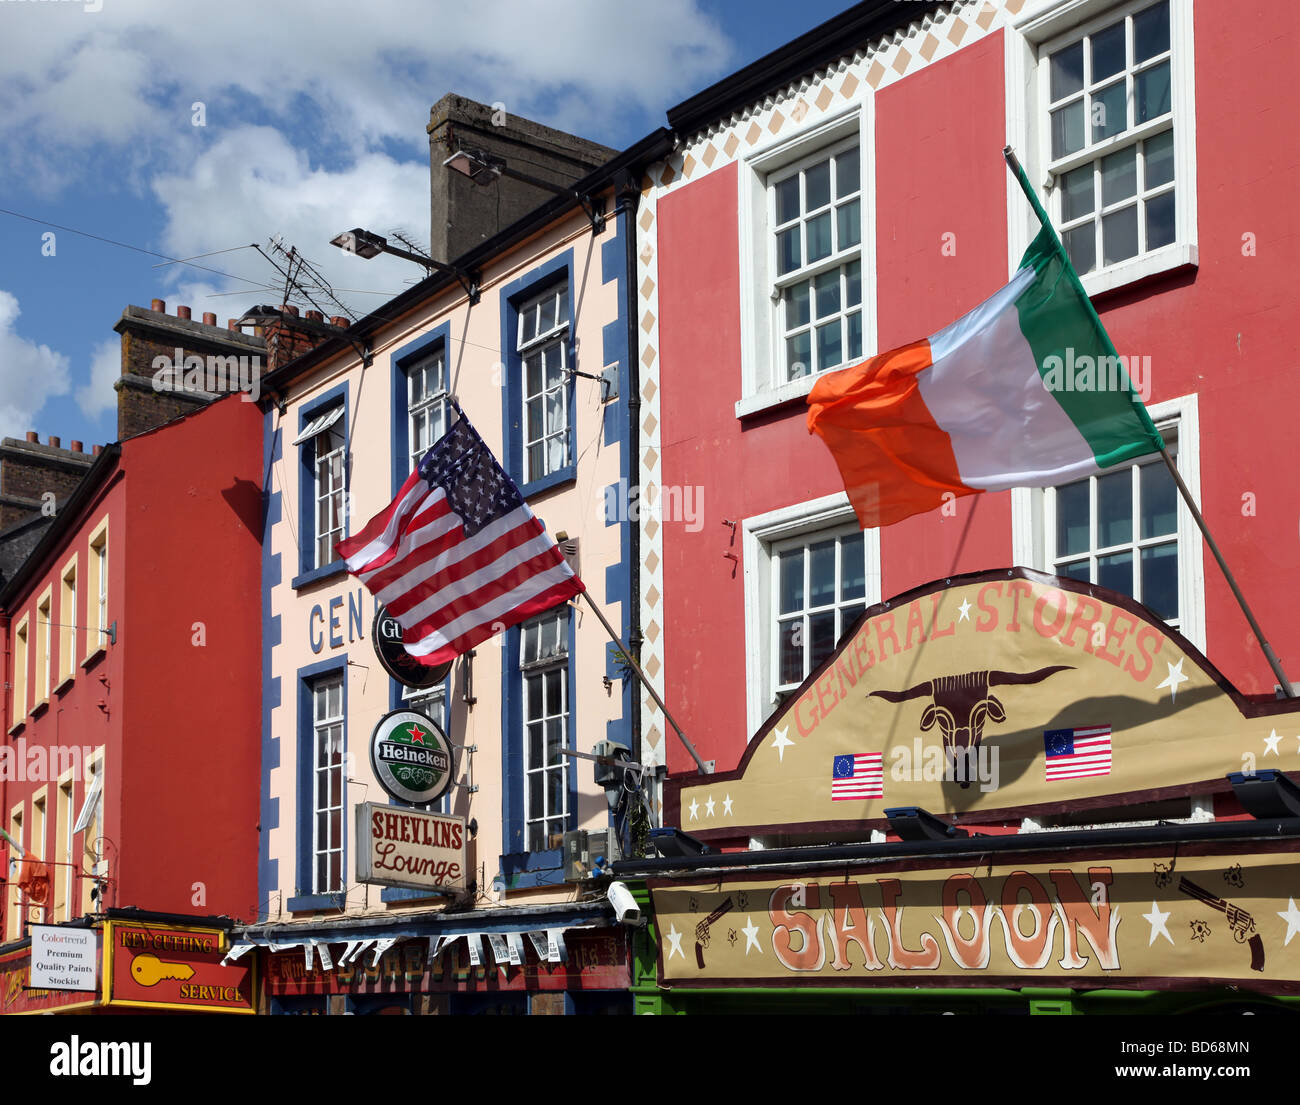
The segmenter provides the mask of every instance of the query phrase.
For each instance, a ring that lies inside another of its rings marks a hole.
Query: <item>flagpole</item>
[[[1222,572],[1285,695],[1290,698],[1296,698],[1296,692],[1283,670],[1280,662],[1266,638],[1214,539],[1202,514],[1161,439],[1159,452],[1183,499]],[[1009,169],[1016,178],[1044,229],[1048,231],[1061,254],[1068,260],[1064,247],[1012,147],[1008,144],[1002,152]],[[1098,327],[1104,330],[1089,297],[1085,293],[1082,298]]]
[[[694,760],[702,774],[712,774],[711,770],[701,759],[696,750],[671,715],[662,699],[651,684],[641,667],[628,648],[624,644],[606,617],[584,588],[581,593],[624,657],[676,733],[680,740]]]

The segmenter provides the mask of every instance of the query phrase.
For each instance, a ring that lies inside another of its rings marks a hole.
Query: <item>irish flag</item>
[[[947,498],[1018,487],[1053,486],[1162,449],[1164,445],[1053,230],[1046,224],[1023,257],[1012,281],[984,303],[936,334],[821,378],[808,396],[808,427],[822,437],[835,459],[862,527],[882,527],[942,505]]]

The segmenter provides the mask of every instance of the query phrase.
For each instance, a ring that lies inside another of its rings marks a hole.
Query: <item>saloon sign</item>
[[[452,752],[446,737],[440,727],[424,714],[411,710],[392,711],[380,719],[372,735],[371,748],[372,767],[382,788],[400,801],[416,805],[434,801],[445,793],[452,781]]]
[[[363,803],[357,807],[357,877],[360,882],[415,889],[448,890],[463,888],[465,875],[465,823],[463,818],[381,805],[374,803]]]
[[[1300,992],[1300,959],[1291,945],[1300,932],[1300,876],[1294,851],[1242,855],[1091,856],[1047,862],[1036,860],[922,870],[898,866],[801,873],[793,878],[733,877],[694,884],[651,882],[659,944],[660,982],[676,985],[763,984],[918,985],[933,977],[964,985],[1073,985],[1104,979],[1173,979],[1200,986],[1211,980],[1273,992]]]

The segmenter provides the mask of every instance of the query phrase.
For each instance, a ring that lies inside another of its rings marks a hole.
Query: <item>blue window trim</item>
[[[431,889],[427,890],[397,887],[383,887],[380,893],[380,900],[385,903],[427,899],[442,897],[447,892]],[[444,696],[444,706],[441,717],[432,718],[448,733],[452,673],[450,671],[442,684]],[[403,697],[403,685],[396,680],[390,678],[389,710],[403,709],[406,701]],[[410,808],[390,796],[388,805]]]
[[[314,734],[313,689],[315,681],[322,676],[338,673],[343,674],[343,758],[346,765],[348,741],[348,703],[347,658],[345,654],[299,668],[296,673],[298,708],[297,809],[296,888],[313,886],[314,859],[312,850],[314,801],[313,795]],[[348,884],[348,809],[345,777],[342,828],[342,869],[343,889],[335,893],[323,894],[307,893],[289,897],[285,908],[291,912],[328,909],[344,909]]]
[[[298,445],[299,461],[299,573],[290,584],[295,589],[345,572],[344,560],[340,559],[319,567],[314,567],[316,534],[315,523],[314,494],[316,483],[314,468],[314,452],[308,441]],[[299,408],[299,423],[297,433],[301,433],[313,418],[342,399],[343,411],[342,417],[344,437],[344,484],[345,496],[350,488],[351,446],[350,435],[349,386],[346,381],[328,390]],[[344,537],[349,535],[345,511],[344,524]]]
[[[506,630],[502,694],[504,724],[502,730],[503,793],[502,799],[503,853],[500,858],[500,873],[507,890],[563,884],[563,850],[559,848],[530,852],[525,850],[524,739],[522,675],[519,662],[520,626]],[[574,748],[577,723],[576,684],[575,620],[570,607],[568,617],[568,638],[567,689],[569,712],[565,747]],[[569,814],[566,829],[572,829],[576,821],[577,795],[577,773],[570,764],[567,778]]]
[[[523,302],[564,281],[568,289],[568,366],[578,369],[575,342],[573,276],[573,250],[570,249],[505,286],[500,292],[501,346],[504,367],[503,416],[504,468],[520,487],[521,494],[526,498],[576,479],[576,444],[575,377],[571,376],[566,383],[570,464],[539,479],[524,484],[522,415],[523,367],[517,348],[519,307]]]
[[[280,491],[270,492],[269,485],[263,524],[261,612],[262,616],[262,670],[263,674],[260,801],[260,834],[258,872],[258,921],[268,918],[271,897],[280,887],[279,859],[272,857],[270,849],[271,832],[280,826],[280,799],[271,795],[271,772],[280,766],[281,740],[275,733],[272,718],[273,711],[281,705],[281,678],[273,673],[273,650],[282,644],[281,616],[273,613],[272,595],[282,582],[282,554],[272,552],[272,531],[283,519],[283,500]],[[272,409],[268,409],[264,417],[264,445],[265,471],[269,473],[282,458],[284,433],[274,426]]]
[[[409,474],[409,406],[406,374],[411,365],[432,354],[441,343],[446,367],[449,363],[450,322],[446,322],[419,338],[398,349],[390,358],[392,394],[393,398],[390,436],[392,444],[392,497],[396,495]]]

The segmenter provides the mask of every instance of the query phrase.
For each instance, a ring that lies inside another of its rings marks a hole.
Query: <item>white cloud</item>
[[[75,389],[74,398],[82,411],[89,419],[97,419],[116,408],[117,394],[113,386],[121,371],[121,339],[115,336],[97,343],[92,351],[88,382]]]
[[[96,13],[75,4],[3,4],[6,63],[0,82],[0,137],[39,134],[42,142],[21,145],[21,164],[64,179],[86,165],[68,154],[94,143],[148,157],[188,147],[198,128],[191,126],[191,103],[205,102],[208,138],[245,122],[272,123],[322,147],[355,153],[394,141],[415,155],[425,147],[428,109],[444,92],[455,91],[598,139],[623,113],[641,112],[658,124],[665,106],[710,80],[730,59],[732,47],[720,28],[691,0],[662,0],[655,4],[594,4],[587,0],[478,0],[474,3],[391,0],[367,6],[299,0],[235,0],[179,8],[168,0],[110,0]]]
[[[164,213],[163,251],[182,259],[244,243],[258,243],[263,249],[272,234],[300,250],[322,273],[359,318],[424,274],[416,265],[384,256],[368,261],[344,254],[327,243],[337,232],[359,225],[383,232],[397,225],[428,227],[428,166],[423,163],[401,163],[381,153],[362,154],[349,168],[334,172],[312,167],[307,156],[273,128],[249,126],[235,129],[198,157],[185,172],[157,176],[152,187]],[[194,263],[271,285],[260,289],[245,281],[229,281],[190,266],[170,266],[162,271],[194,312],[215,311],[222,322],[256,303],[281,303],[283,277],[251,248],[198,260]],[[342,308],[316,295],[326,315],[342,314]],[[247,295],[212,295],[248,287]]]
[[[20,313],[18,298],[6,291],[0,291],[0,427],[38,428],[34,425],[35,417],[50,397],[67,394],[69,387],[69,362],[66,356],[22,337],[15,332],[14,325]]]

